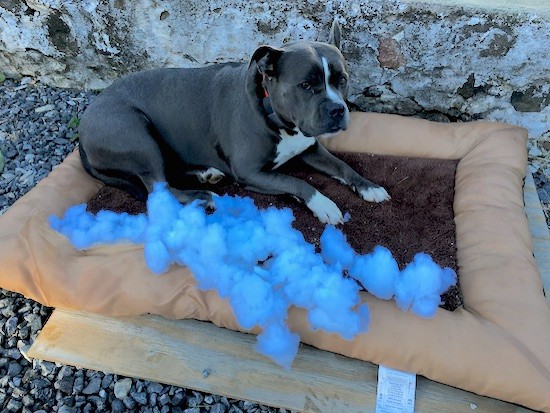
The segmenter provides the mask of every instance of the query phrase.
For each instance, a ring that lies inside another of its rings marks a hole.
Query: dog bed
[[[452,312],[440,308],[434,318],[427,320],[402,312],[391,302],[381,301],[363,292],[362,299],[369,304],[371,315],[370,331],[350,341],[319,331],[310,331],[304,312],[297,308],[291,309],[288,322],[293,330],[299,332],[303,342],[334,352],[403,370],[412,371],[443,383],[539,410],[550,411],[550,308],[544,297],[541,280],[532,255],[531,239],[523,206],[522,188],[526,165],[526,134],[523,129],[498,123],[439,124],[412,118],[375,114],[354,114],[349,131],[327,142],[331,150],[403,156],[459,160],[455,177],[454,217],[456,226],[457,263],[464,306]],[[69,206],[89,200],[102,186],[83,171],[77,156],[73,154],[0,218],[0,285],[50,306],[101,313],[109,315],[160,314],[170,318],[193,318],[210,321],[222,327],[239,330],[228,304],[214,293],[197,291],[192,275],[184,268],[173,268],[164,276],[154,277],[144,265],[142,247],[129,245],[95,247],[83,252],[75,250],[64,237],[49,228],[47,219],[50,214],[61,215]]]

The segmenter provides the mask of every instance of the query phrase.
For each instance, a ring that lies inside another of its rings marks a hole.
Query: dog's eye
[[[346,85],[347,81],[347,78],[343,76],[341,78],[340,76],[339,82],[338,82],[340,86],[342,86]]]
[[[310,83],[308,82],[302,82],[300,85],[301,88],[305,90],[311,90],[312,87]]]

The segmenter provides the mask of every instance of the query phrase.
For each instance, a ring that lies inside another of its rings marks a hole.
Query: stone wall
[[[360,109],[424,116],[441,120],[493,119],[522,125],[528,128],[532,136],[550,135],[550,16],[543,14],[495,11],[466,7],[420,3],[403,0],[338,1],[334,0],[247,1],[243,0],[204,1],[198,0],[0,0],[0,70],[9,76],[33,76],[48,84],[65,87],[100,89],[126,73],[147,68],[176,66],[196,67],[215,62],[246,60],[259,44],[277,44],[298,39],[326,39],[332,19],[337,16],[343,28],[343,51],[348,60],[353,78],[350,101]]]

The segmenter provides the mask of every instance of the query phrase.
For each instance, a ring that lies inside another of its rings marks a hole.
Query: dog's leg
[[[329,152],[325,147],[318,143],[311,147],[300,155],[301,159],[307,164],[317,170],[330,176],[344,184],[348,185],[351,189],[357,193],[365,200],[371,202],[382,202],[391,199],[387,191],[382,187],[364,178],[356,172],[347,164]]]
[[[214,207],[214,197],[218,195],[213,192],[204,190],[183,190],[174,188],[168,184],[166,188],[180,203],[186,204],[198,200],[207,207],[212,208]],[[164,173],[157,169],[156,169],[150,173],[142,173],[138,175],[145,186],[149,195],[153,190],[154,184],[157,182],[166,182],[166,178],[164,177]]]
[[[256,192],[273,195],[288,194],[305,204],[321,222],[336,225],[344,222],[342,213],[336,204],[330,199],[303,180],[276,172],[257,172],[255,173],[247,174],[246,179],[238,181],[248,188]]]
[[[120,105],[117,110],[100,108],[93,112],[88,113],[81,123],[81,145],[86,148],[81,151],[81,156],[84,166],[89,173],[107,183],[125,189],[134,188],[139,198],[144,199],[151,193],[156,182],[167,182],[164,159],[162,152],[151,132],[154,128],[146,117],[138,111]],[[208,206],[212,206],[214,194],[210,191],[182,190],[168,186],[167,188],[181,203],[188,203],[196,199],[204,201]]]

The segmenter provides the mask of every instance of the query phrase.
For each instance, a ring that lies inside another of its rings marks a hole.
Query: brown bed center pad
[[[401,269],[412,260],[416,253],[424,252],[430,255],[438,265],[456,270],[456,242],[453,206],[455,173],[458,161],[437,159],[387,156],[345,152],[336,155],[365,177],[384,186],[390,193],[392,198],[390,202],[376,203],[365,202],[348,188],[333,179],[315,171],[298,161],[293,161],[280,170],[305,180],[337,203],[343,213],[349,212],[352,218],[341,227],[351,246],[360,254],[370,253],[376,245],[386,246],[392,253]],[[220,183],[206,187],[216,193],[252,197],[259,209],[271,206],[292,208],[296,219],[293,226],[303,233],[306,240],[318,246],[320,237],[325,227],[306,207],[288,196],[276,196],[259,194],[245,189],[226,177]],[[112,187],[103,187],[88,203],[88,211],[95,213],[101,209],[132,213],[146,212],[145,202],[138,201],[127,193]],[[443,308],[453,310],[461,305],[460,289],[456,286],[451,288],[443,297]]]

